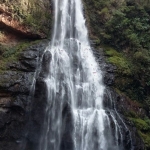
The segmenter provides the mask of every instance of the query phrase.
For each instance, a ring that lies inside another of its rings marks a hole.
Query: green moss
[[[150,61],[150,52],[145,49],[140,49],[140,50],[135,52],[133,56],[133,59],[139,63],[146,65],[149,65]],[[145,66],[144,65],[144,67],[145,67]]]
[[[110,62],[118,67],[118,72],[123,74],[130,75],[131,74],[130,65],[128,62],[129,61],[125,61],[127,60],[122,57],[114,56],[109,58],[108,57],[109,62]]]
[[[146,150],[150,148],[150,119],[146,118],[144,120],[140,118],[129,118],[135,125],[138,131],[139,136],[141,137],[145,145],[146,149]]]
[[[18,43],[18,44],[14,46],[0,45],[0,53],[1,51],[0,58],[0,73],[3,73],[3,71],[8,70],[7,64],[10,63],[18,61],[19,57],[19,54],[28,47],[39,42],[38,40],[36,41],[31,42],[29,41],[23,41]]]
[[[131,110],[127,112],[126,111],[126,116],[129,117],[134,118],[138,117],[138,116],[135,111]]]
[[[39,2],[35,0],[28,1],[30,0],[25,1],[15,0],[10,0],[12,1],[3,2],[5,1],[0,2],[0,4],[4,4],[6,7],[6,11],[10,13],[13,19],[26,26],[32,32],[36,34],[40,34],[44,36],[43,37],[49,36],[51,25],[52,16],[51,13],[51,2],[47,0],[46,0]]]
[[[99,14],[104,14],[109,12],[108,8],[106,7],[104,7]]]
[[[131,121],[133,121],[138,130],[145,132],[146,131],[150,131],[150,124],[144,120],[139,118],[130,118]]]
[[[111,57],[115,56],[120,57],[122,55],[116,51],[116,50],[112,48],[107,46],[107,48],[105,45],[104,49],[105,47],[105,52],[107,56]]]
[[[118,51],[111,47],[103,45],[102,47],[103,47],[106,56],[106,60],[110,63],[116,66],[115,75],[115,81],[113,86],[117,89],[126,94],[129,98],[133,100],[137,100],[141,102],[144,102],[146,98],[146,91],[143,86],[144,85],[146,84],[149,85],[149,74],[147,74],[147,70],[144,69],[148,63],[148,61],[146,62],[143,58],[142,60],[143,56],[137,56],[141,58],[141,62],[138,58],[138,64],[137,61],[129,56],[130,57],[126,57],[129,55],[122,51]],[[143,49],[143,53],[145,57],[148,58],[148,54],[146,57]],[[143,66],[139,64],[139,63],[143,62]],[[142,73],[145,72],[145,74]],[[141,79],[142,77],[142,81]],[[140,53],[141,55],[141,52]]]
[[[123,56],[123,53],[116,52],[118,51],[114,49],[113,48],[104,46],[105,53],[107,57],[107,60],[114,65],[117,66],[117,72],[120,74],[128,75],[132,75],[132,67],[130,62],[127,58]]]
[[[146,147],[146,149],[150,149],[150,132],[146,134],[145,134],[140,131],[138,131],[138,133],[142,139]]]
[[[51,24],[52,20],[52,17],[49,10],[50,10],[50,5],[48,8],[48,4],[44,6],[46,8],[42,8],[44,7],[40,5],[34,0],[33,0],[30,5],[31,13],[27,13],[25,17],[24,15],[23,23],[28,26],[29,26],[32,31],[35,32],[41,32],[48,36],[49,36],[50,32],[50,30],[52,23]]]

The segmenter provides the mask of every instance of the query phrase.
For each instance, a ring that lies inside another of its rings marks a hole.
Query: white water
[[[103,103],[105,88],[103,84],[102,77],[102,73],[93,55],[88,39],[88,33],[85,24],[85,20],[83,14],[83,8],[81,0],[54,0],[55,14],[55,21],[53,34],[52,41],[50,45],[46,50],[52,54],[52,60],[50,64],[50,73],[45,80],[47,84],[48,94],[48,104],[46,110],[45,122],[43,123],[44,128],[39,150],[44,150],[123,150],[123,139],[122,130],[114,115],[113,111],[109,110],[109,112],[104,109]]]

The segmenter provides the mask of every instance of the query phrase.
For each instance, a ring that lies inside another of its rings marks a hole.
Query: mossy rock
[[[131,122],[132,120],[133,122],[137,128],[139,130],[144,132],[149,131],[150,131],[150,124],[148,123],[149,122],[140,118],[130,118]]]
[[[17,62],[19,58],[20,53],[24,50],[30,46],[40,42],[40,40],[35,41],[31,41],[26,40],[22,41],[21,41],[17,43],[18,44],[13,46],[11,45],[0,45],[0,52],[1,50],[0,59],[0,73],[4,73],[2,72],[8,70],[7,65],[8,63]]]
[[[141,137],[145,145],[145,150],[149,150],[150,148],[150,119],[146,118],[144,120],[140,118],[129,118],[135,125],[138,131],[139,136]]]
[[[141,132],[142,131],[138,131],[138,133],[142,139],[144,143],[146,148],[145,149],[145,150],[149,150],[150,148],[150,132],[146,134]]]
[[[105,54],[107,57],[107,61],[112,64],[116,66],[117,68],[117,73],[125,75],[132,75],[132,64],[131,66],[130,60],[128,60],[125,56],[124,58],[124,54],[120,52],[120,53],[116,50],[112,48],[107,46],[103,46],[105,53]]]

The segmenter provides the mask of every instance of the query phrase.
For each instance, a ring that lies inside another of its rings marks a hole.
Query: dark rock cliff
[[[43,105],[47,104],[38,100],[38,95],[41,99],[40,95],[42,91],[41,88],[44,86],[39,78],[34,84],[34,79],[36,76],[36,70],[38,71],[43,52],[46,47],[48,43],[46,40],[41,42],[36,40],[39,39],[47,38],[50,36],[52,21],[52,6],[51,1],[47,0],[41,1],[43,0],[38,1],[34,0],[30,1],[26,0],[14,0],[8,1],[2,0],[0,3],[0,68],[0,150],[8,150],[32,149],[32,143],[35,143],[35,137],[30,134],[29,136],[29,131],[34,134],[39,132],[40,128],[38,124],[42,123],[42,118],[45,116],[40,116],[42,109],[42,103]],[[35,83],[37,85],[35,91],[35,98],[32,92]],[[34,126],[30,125],[33,124]]]
[[[34,78],[36,74],[35,72],[40,65],[39,63],[42,56],[44,50],[47,45],[48,42],[44,42],[31,46],[26,49],[19,55],[19,59],[18,61],[14,63],[8,64],[9,71],[5,71],[1,74],[0,75],[0,149],[3,150],[18,150],[23,149],[23,148],[26,144],[27,140],[28,128],[28,123],[30,119],[32,102],[31,101],[32,91]],[[40,124],[40,118],[40,112],[41,111],[37,112],[38,120],[37,120]],[[36,109],[40,107],[42,103],[39,104],[37,100],[37,105]],[[40,82],[39,83],[36,84],[40,84]]]

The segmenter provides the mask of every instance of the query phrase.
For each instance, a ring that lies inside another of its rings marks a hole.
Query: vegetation
[[[84,0],[85,6],[85,10],[89,24],[88,25],[90,32],[90,38],[97,41],[96,45],[103,48],[108,62],[112,63],[117,67],[115,75],[116,75],[115,82],[113,86],[115,90],[121,92],[132,100],[142,104],[142,106],[146,111],[146,116],[150,117],[150,59],[150,1],[148,0],[88,0]],[[140,118],[142,116],[137,116],[133,110],[132,113],[128,113],[127,115],[130,119],[136,126],[139,134],[145,142],[147,149],[150,149],[150,124],[144,120]]]
[[[52,19],[51,11],[50,7],[51,7],[50,1],[46,0],[41,2],[34,0],[25,0],[27,1],[19,0],[12,0],[10,1],[6,0],[2,0],[1,2],[0,0],[0,4],[5,5],[5,12],[6,10],[8,14],[11,14],[11,17],[15,20],[26,26],[30,29],[31,32],[36,33],[41,33],[47,36],[49,36],[50,32],[51,25]]]
[[[136,0],[124,0],[120,1],[114,0],[100,0],[102,1],[94,0],[90,1],[84,0],[85,4],[86,11],[88,19],[90,31],[90,37],[93,39],[100,39],[99,46],[103,47],[109,62],[117,66],[115,88],[117,88],[128,95],[131,99],[140,101],[142,103],[144,102],[145,106],[150,110],[147,106],[150,106],[149,102],[150,92],[150,32],[150,1]],[[101,45],[108,45],[104,46]],[[90,14],[87,13],[90,12]]]
[[[13,45],[5,45],[1,44],[0,47],[0,72],[1,74],[4,71],[9,69],[8,66],[8,64],[18,61],[19,57],[19,54],[24,50],[30,46],[40,41],[31,41],[33,42],[26,40],[23,41],[20,41],[17,45],[11,46]]]
[[[138,131],[138,133],[142,138],[145,144],[147,150],[148,149],[150,148],[150,119],[146,118],[145,119],[135,118],[129,118],[135,125]]]
[[[116,51],[116,50],[112,48],[107,46],[103,46],[104,50],[105,48],[105,53],[108,59],[107,58],[108,62],[109,62],[115,65],[116,67],[117,65],[117,70],[119,74],[123,76],[123,75],[127,76],[125,75],[130,75],[134,74],[132,72],[132,67],[130,61],[131,60],[129,60],[125,57],[124,57],[123,53],[120,53]]]

